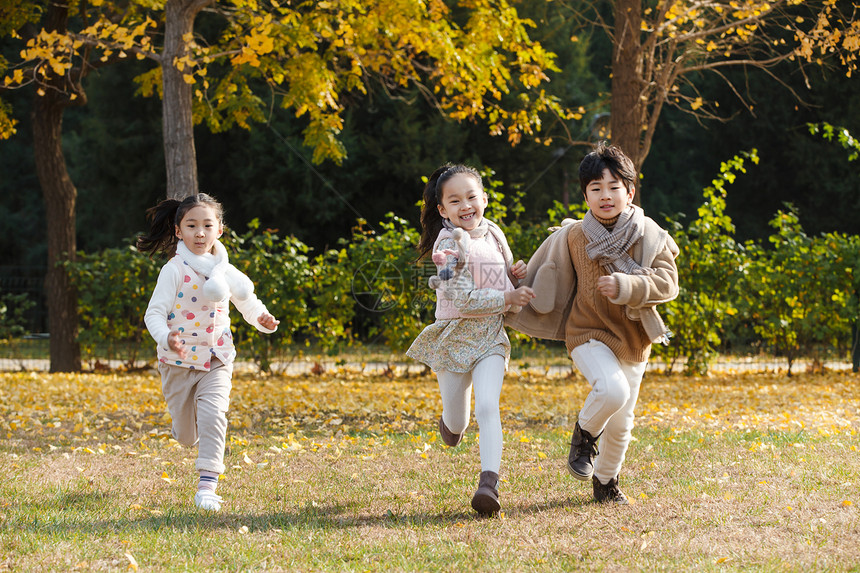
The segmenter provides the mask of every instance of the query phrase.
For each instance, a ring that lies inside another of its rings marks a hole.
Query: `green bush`
[[[26,332],[26,322],[25,313],[35,305],[26,293],[17,294],[7,293],[0,293],[0,342],[6,342],[12,339],[23,336]]]
[[[759,162],[755,150],[725,161],[711,186],[705,189],[697,218],[685,225],[676,219],[669,219],[669,230],[679,246],[679,297],[659,309],[674,335],[668,347],[656,346],[654,351],[670,368],[685,357],[687,373],[704,373],[726,342],[752,337],[763,348],[788,358],[790,368],[799,355],[817,358],[844,354],[858,315],[860,283],[860,237],[835,234],[808,237],[793,210],[778,213],[771,222],[774,232],[765,246],[757,242],[739,243],[734,236],[735,228],[725,211],[727,187],[744,168],[745,161]],[[360,219],[350,238],[341,241],[338,248],[313,256],[309,248],[295,237],[282,237],[252,221],[246,234],[227,233],[222,239],[234,264],[255,282],[256,294],[282,323],[274,335],[264,335],[234,316],[235,338],[240,355],[267,370],[276,362],[290,361],[309,347],[337,353],[344,345],[385,345],[394,354],[402,354],[423,327],[434,320],[435,294],[426,281],[436,270],[432,263],[415,261],[419,232],[405,220],[390,213],[375,229]],[[89,255],[80,254],[78,262],[68,264],[80,296],[80,337],[85,351],[122,344],[151,347],[143,317],[162,262],[152,261],[129,246]],[[521,193],[514,193],[508,201],[490,172],[483,174],[490,199],[487,216],[504,228],[515,257],[527,260],[554,227],[565,217],[581,218],[585,212],[584,203],[566,207],[556,202],[543,221],[522,223]],[[515,353],[537,342],[511,330]],[[8,314],[0,299],[0,313]]]
[[[698,210],[698,217],[685,228],[680,222],[671,219],[669,230],[681,251],[676,261],[679,274],[679,296],[659,309],[674,335],[669,346],[654,346],[655,354],[663,358],[670,371],[679,358],[686,357],[685,371],[689,374],[700,374],[707,371],[710,363],[717,355],[722,339],[724,321],[738,312],[734,301],[738,295],[736,287],[738,279],[744,275],[748,262],[744,247],[734,239],[735,228],[725,210],[726,185],[734,181],[736,172],[744,172],[744,158],[758,163],[757,151],[753,150],[720,165],[720,174],[703,193],[704,202]]]
[[[793,362],[800,356],[807,356],[819,361],[828,356],[845,354],[852,326],[857,316],[857,282],[853,273],[857,264],[858,238],[835,234],[812,238],[805,234],[794,211],[779,212],[769,224],[777,231],[770,237],[771,249],[750,245],[749,269],[739,293],[738,299],[758,336],[776,354],[787,358],[790,375]]]
[[[158,262],[141,255],[134,246],[129,245],[123,248],[108,249],[94,254],[78,253],[77,261],[66,263],[79,295],[79,339],[84,357],[95,358],[97,346],[102,352],[106,347],[108,358],[121,355],[123,350],[131,350],[129,360],[134,361],[137,351],[144,341],[150,341],[144,322],[144,315],[161,266]]]
[[[435,273],[435,267],[430,263],[416,261],[419,232],[405,220],[389,213],[386,221],[379,223],[379,230],[370,229],[363,219],[353,230],[351,240],[342,244],[347,255],[339,272],[351,278],[351,290],[355,308],[355,335],[364,342],[385,344],[394,352],[403,352],[426,324],[432,321],[435,310],[435,299],[426,279]]]

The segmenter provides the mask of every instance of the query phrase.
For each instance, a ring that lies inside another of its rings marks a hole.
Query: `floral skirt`
[[[476,318],[459,318],[448,320],[438,320],[424,329],[406,352],[407,356],[428,366],[434,371],[442,370],[451,372],[462,373],[471,371],[477,362],[490,355],[499,355],[504,357],[506,370],[509,362],[511,345],[504,327],[502,314]]]

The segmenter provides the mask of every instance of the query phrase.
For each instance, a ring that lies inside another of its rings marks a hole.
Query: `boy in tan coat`
[[[656,305],[674,299],[678,295],[677,246],[668,233],[633,204],[636,174],[632,161],[617,147],[600,144],[580,164],[580,183],[589,209],[582,221],[568,221],[545,240],[529,261],[527,277],[520,283],[534,288],[536,298],[520,312],[506,317],[507,325],[534,337],[563,340],[574,362],[592,388],[580,412],[573,432],[567,466],[572,476],[583,481],[591,479],[595,500],[626,504],[627,498],[618,486],[619,473],[632,435],[634,409],[653,342],[668,343],[669,332],[656,309]]]

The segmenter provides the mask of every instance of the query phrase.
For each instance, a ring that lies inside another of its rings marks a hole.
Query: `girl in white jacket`
[[[233,362],[236,355],[230,327],[229,302],[233,302],[248,323],[265,333],[275,332],[279,323],[256,297],[250,279],[229,263],[226,251],[218,240],[223,233],[222,206],[207,194],[195,194],[182,201],[167,199],[147,211],[151,226],[150,232],[137,240],[138,250],[148,254],[175,254],[162,268],[145,316],[146,327],[157,344],[158,368],[162,381],[162,388],[173,423],[172,435],[181,444],[188,447],[198,444],[198,457],[195,464],[199,474],[198,489],[194,497],[195,506],[204,510],[219,511],[223,499],[215,493],[219,477],[226,469],[223,462],[227,425],[226,417],[232,385]]]

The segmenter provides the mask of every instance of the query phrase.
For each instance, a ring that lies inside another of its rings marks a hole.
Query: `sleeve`
[[[144,321],[151,336],[158,345],[164,348],[168,348],[168,337],[170,330],[167,324],[167,318],[172,309],[181,282],[180,269],[174,264],[167,263],[163,266],[159,274],[157,282],[145,314]]]
[[[616,304],[637,308],[652,307],[673,300],[678,294],[678,273],[675,258],[677,251],[674,241],[669,236],[663,249],[655,258],[651,266],[652,273],[647,275],[630,275],[616,272],[611,275],[618,280],[618,295],[610,301]]]
[[[475,317],[501,314],[505,311],[504,292],[494,289],[476,289],[472,273],[465,267],[448,281],[444,281],[440,289],[445,297],[451,300],[461,315],[468,317]],[[443,239],[438,246],[437,251],[447,249],[456,250],[456,245],[453,239]],[[446,264],[451,264],[456,258],[450,255]],[[437,266],[437,273],[444,267]]]
[[[247,281],[250,286],[250,289],[245,298],[241,299],[231,294],[231,301],[247,323],[255,327],[258,331],[269,334],[277,331],[277,326],[273,329],[267,329],[259,323],[258,318],[263,314],[268,312],[267,307],[257,297],[253,291],[253,284],[241,271],[235,270],[236,273],[240,273]]]

